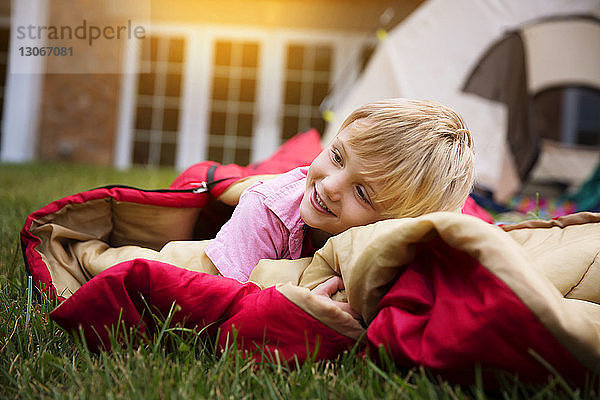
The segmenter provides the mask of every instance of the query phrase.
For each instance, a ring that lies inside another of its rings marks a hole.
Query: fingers
[[[332,282],[331,284],[332,286],[335,285],[335,291],[333,292],[340,290],[345,289],[345,286],[343,281],[341,277],[336,275],[329,279],[328,281]]]
[[[351,307],[348,303],[332,300],[331,297],[337,291],[345,288],[344,283],[340,276],[335,275],[324,282],[315,287],[311,292],[316,295],[320,296],[323,301],[332,303],[338,307],[343,311],[351,315],[354,319],[360,320],[361,316],[354,310]]]
[[[355,319],[360,320],[361,316],[348,304],[350,303],[335,301],[336,300],[331,300],[333,303],[343,311],[349,314]]]
[[[319,295],[324,295],[329,297],[339,290],[344,288],[344,284],[342,279],[338,276],[333,276],[324,282],[315,287],[312,292]]]

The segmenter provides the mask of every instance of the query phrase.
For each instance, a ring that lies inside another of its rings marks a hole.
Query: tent
[[[387,39],[379,45],[370,62],[349,93],[334,108],[334,117],[324,137],[325,142],[332,137],[345,116],[360,104],[384,98],[401,97],[432,99],[450,105],[463,115],[474,136],[478,185],[494,193],[495,200],[504,201],[520,189],[522,180],[529,175],[540,175],[535,170],[548,165],[561,166],[556,160],[565,153],[562,149],[542,144],[524,128],[520,132],[514,121],[526,121],[533,116],[522,113],[531,106],[526,100],[519,108],[511,107],[508,101],[496,93],[500,83],[519,78],[512,68],[521,65],[522,83],[513,85],[530,97],[565,84],[600,91],[600,29],[596,19],[600,16],[600,0],[532,0],[524,2],[517,0],[490,1],[454,0],[429,0],[389,33]],[[586,174],[591,174],[598,160],[598,149],[575,148],[569,162],[578,164],[573,168],[560,168],[571,172],[569,179],[582,181]],[[494,50],[516,31],[519,41],[513,50],[521,45],[524,49],[511,60],[502,59],[511,76],[503,77],[494,73]],[[568,35],[564,33],[565,19],[577,15]]]

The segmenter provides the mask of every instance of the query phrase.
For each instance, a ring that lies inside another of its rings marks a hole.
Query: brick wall
[[[11,0],[0,0],[0,17],[10,17],[11,9]]]
[[[39,158],[45,160],[66,160],[85,163],[108,165],[112,163],[118,107],[120,76],[115,74],[50,74],[45,76],[43,91],[43,100],[41,109],[38,148]]]
[[[78,57],[48,57],[46,68],[48,72],[44,77],[39,126],[39,136],[37,152],[40,159],[47,160],[67,160],[76,162],[112,165],[117,123],[121,75],[114,73],[102,73],[121,71],[123,40],[98,40],[90,47],[86,40],[76,39],[69,41],[64,39],[54,42],[50,41],[49,45],[72,46]],[[83,16],[91,23],[101,26],[123,24],[123,21],[115,17],[110,11],[106,1],[84,0],[66,2],[61,0],[51,0],[48,25],[76,27],[82,23]],[[84,71],[94,73],[80,73]]]

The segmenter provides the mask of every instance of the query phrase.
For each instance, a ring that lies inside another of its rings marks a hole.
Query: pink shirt
[[[222,275],[243,282],[247,281],[251,272],[261,259],[297,259],[301,257],[303,240],[303,226],[305,225],[300,216],[300,204],[305,190],[308,167],[299,167],[271,180],[254,184],[243,192],[230,220],[221,228],[216,237],[204,251]]]

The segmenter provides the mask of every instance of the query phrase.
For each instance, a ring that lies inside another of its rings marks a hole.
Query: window
[[[297,133],[314,127],[322,134],[326,128],[320,108],[334,81],[354,82],[356,73],[342,79],[342,71],[359,71],[359,51],[367,42],[363,36],[345,33],[273,30],[245,27],[217,26],[154,26],[150,35],[140,46],[130,41],[126,42],[121,108],[115,151],[115,166],[122,167],[137,164],[154,166],[167,165],[182,169],[204,160],[243,165],[262,160],[271,155],[281,143]]]
[[[133,164],[156,166],[171,166],[175,165],[175,159],[179,128],[184,56],[184,49],[185,39],[178,37],[150,36],[143,40],[140,64],[140,71],[145,71],[138,74],[137,84],[132,156]]]
[[[282,108],[283,119],[281,135],[282,140],[286,140],[299,132],[314,128],[322,134],[325,128],[325,122],[321,115],[320,104],[327,95],[329,91],[332,68],[333,49],[328,45],[306,45],[293,43],[287,46],[285,69],[283,109]]]
[[[214,45],[213,71],[210,104],[210,116],[208,144],[208,159],[225,164],[234,163],[245,165],[250,164],[250,158],[254,125],[258,69],[260,53],[260,47],[258,43],[253,41],[233,41],[217,40]]]
[[[564,139],[571,140],[578,144],[583,145],[600,147],[600,90],[586,87],[570,87],[565,90],[565,98],[563,108],[566,114],[575,114],[569,117],[565,116],[564,119],[574,120],[571,124],[563,123],[563,136],[568,136]]]
[[[547,89],[540,92],[534,96],[531,110],[533,111],[532,128],[540,137],[555,140],[567,145],[600,146],[600,91],[591,87],[577,86],[562,86]]]

